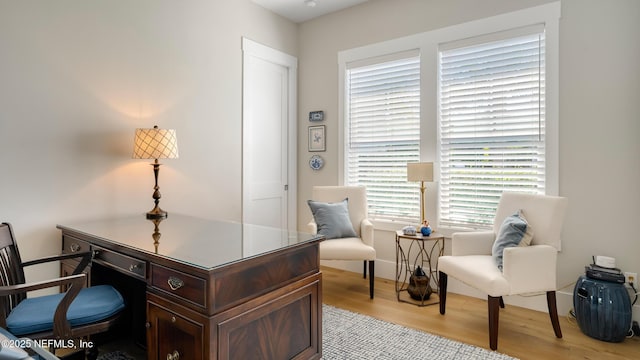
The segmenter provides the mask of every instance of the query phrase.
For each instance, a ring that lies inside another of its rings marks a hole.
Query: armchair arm
[[[80,262],[74,271],[72,275],[77,275],[84,271],[92,259],[93,253],[89,251],[84,252],[80,252],[72,253],[50,256],[33,260],[27,261],[22,263],[23,267],[45,263],[49,262],[69,259],[81,257]]]
[[[456,256],[473,255],[491,255],[493,242],[495,241],[495,233],[492,231],[475,231],[473,232],[459,232],[452,234],[452,255]]]
[[[80,279],[80,283],[83,284],[85,281],[86,274],[78,274],[74,275],[47,280],[22,284],[4,286],[0,286],[0,297],[8,296],[26,292],[64,285],[69,284],[75,284],[77,279]]]
[[[68,338],[71,334],[71,327],[66,317],[67,312],[71,304],[82,288],[85,282],[86,274],[83,273],[54,279],[24,284],[5,286],[0,286],[0,327],[6,327],[6,315],[5,310],[6,308],[4,304],[6,296],[13,295],[19,293],[70,284],[67,291],[61,300],[56,309],[54,316],[54,334],[59,338]]]
[[[314,235],[317,234],[317,225],[314,220],[311,220],[307,225],[307,232]]]
[[[510,293],[514,294],[531,293],[541,291],[551,291],[556,289],[556,267],[557,251],[553,246],[547,245],[533,245],[525,247],[513,247],[505,248],[503,254],[503,275],[509,283],[511,288]]]
[[[31,343],[30,341],[30,349],[38,355],[44,360],[61,360],[53,354],[45,349],[44,349],[36,342],[32,341]]]
[[[360,225],[360,235],[362,240],[365,244],[370,246],[373,247],[374,245],[374,228],[372,222],[366,218],[364,219],[363,219]]]

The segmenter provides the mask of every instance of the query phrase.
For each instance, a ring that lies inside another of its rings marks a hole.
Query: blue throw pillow
[[[349,237],[358,237],[353,227],[349,217],[348,204],[348,198],[345,198],[343,201],[334,203],[318,202],[319,201],[308,200],[308,204],[310,208],[317,226],[318,234],[324,235],[326,239],[342,238]]]
[[[493,245],[492,250],[492,255],[498,268],[502,271],[503,267],[503,252],[506,247],[528,246],[531,240],[532,235],[527,222],[520,209],[516,213],[505,218],[499,230],[496,240]]]

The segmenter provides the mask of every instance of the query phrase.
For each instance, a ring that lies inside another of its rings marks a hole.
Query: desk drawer
[[[204,279],[158,265],[152,264],[151,269],[152,286],[201,306],[206,306],[206,282]]]
[[[62,253],[70,253],[83,252],[90,251],[90,244],[85,241],[76,238],[68,235],[64,235],[62,243]]]
[[[124,273],[141,279],[146,281],[146,272],[147,266],[146,262],[129,256],[125,255],[106,249],[98,247],[94,247],[94,262],[96,262]]]

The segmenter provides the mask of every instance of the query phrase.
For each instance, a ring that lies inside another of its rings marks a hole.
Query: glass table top
[[[265,254],[303,243],[320,240],[320,236],[281,229],[227,221],[211,220],[177,214],[171,214],[161,221],[146,219],[144,214],[138,215],[57,225],[59,229],[70,230],[91,236],[137,251],[187,264],[207,270],[245,259]]]

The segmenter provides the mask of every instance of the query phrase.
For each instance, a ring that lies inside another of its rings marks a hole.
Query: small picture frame
[[[316,121],[323,121],[324,119],[324,112],[322,111],[312,111],[310,112],[309,113],[309,121],[313,122]]]
[[[318,152],[325,151],[325,125],[320,125],[318,126],[309,126],[308,131],[308,151],[313,152]]]

